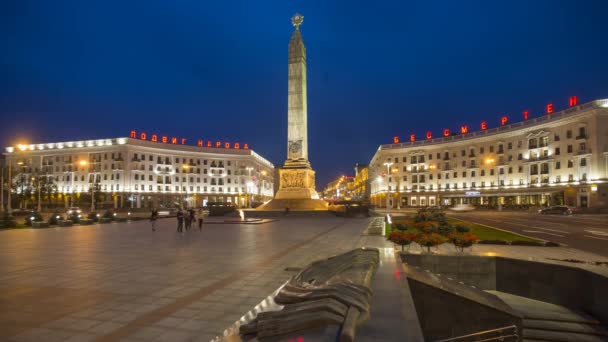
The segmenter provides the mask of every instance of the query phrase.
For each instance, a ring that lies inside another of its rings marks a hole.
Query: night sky
[[[483,118],[494,128],[503,114],[519,121],[521,110],[530,110],[531,117],[540,116],[546,103],[555,102],[556,111],[565,107],[569,96],[578,95],[580,103],[608,97],[608,25],[606,21],[608,1],[442,1],[199,1],[92,1],[49,1],[0,0],[0,145],[7,146],[24,141],[35,143],[127,136],[132,129],[196,139],[248,142],[252,148],[278,166],[286,159],[287,83],[287,45],[293,28],[289,18],[297,11],[306,17],[301,28],[307,48],[308,84],[309,152],[319,188],[338,174],[352,174],[355,163],[368,163],[379,144],[389,143],[396,134],[403,139],[415,132],[420,138],[429,129],[438,137],[444,128],[457,129],[461,123],[477,128]]]

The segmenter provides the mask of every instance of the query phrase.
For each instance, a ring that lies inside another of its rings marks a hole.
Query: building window
[[[560,141],[560,137],[559,134],[555,133],[557,134],[554,134],[554,141]]]
[[[585,127],[579,127],[579,134],[577,138],[582,139],[582,138],[586,138],[586,131]]]
[[[567,139],[571,139],[572,137],[572,130],[567,130],[566,135]]]
[[[586,160],[586,158],[581,158],[580,161],[580,166],[583,167],[587,165]]]
[[[479,153],[482,154],[484,153],[484,147],[480,147],[480,149]]]
[[[492,144],[489,148],[489,152],[492,153],[494,152],[494,147]]]
[[[555,155],[560,155],[561,151],[559,147],[556,147],[555,150]]]
[[[493,176],[494,174],[494,169],[490,169],[490,175]]]
[[[508,169],[508,173],[511,174],[512,174],[513,170],[512,167],[509,167]]]
[[[485,176],[485,170],[481,170],[481,176]]]
[[[567,147],[567,151],[568,153],[572,153],[573,151],[573,147],[572,145],[568,145]]]
[[[518,166],[518,173],[522,173],[523,171],[523,167],[522,166]]]
[[[546,136],[542,137],[541,136],[539,143],[539,147],[544,147],[548,146],[548,137]]]
[[[584,143],[580,143],[579,146],[579,151],[583,152],[586,151],[586,144]]]
[[[573,166],[573,161],[572,160],[568,160],[568,165],[567,163],[568,167],[568,168],[572,168]]]
[[[558,160],[555,164],[555,169],[561,169],[561,162],[559,161]]]
[[[583,172],[581,180],[583,181],[587,181],[587,175],[588,174],[584,173]]]

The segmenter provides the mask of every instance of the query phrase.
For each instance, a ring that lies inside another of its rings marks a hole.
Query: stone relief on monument
[[[297,140],[299,141],[290,141],[289,144],[289,154],[288,159],[299,159],[301,156],[302,144],[302,140]]]

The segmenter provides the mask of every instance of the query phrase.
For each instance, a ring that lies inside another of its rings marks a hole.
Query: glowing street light
[[[389,185],[387,181],[387,192],[386,197],[387,195],[386,202],[387,211],[390,213],[389,198],[390,193],[389,190]],[[387,168],[387,176],[390,176],[390,167],[394,164],[391,162],[386,162],[382,165],[385,165]]]

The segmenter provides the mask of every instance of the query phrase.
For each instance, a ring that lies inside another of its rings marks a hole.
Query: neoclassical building
[[[7,165],[11,168],[14,187],[12,193],[16,196],[27,187],[36,187],[36,180],[41,179],[52,184],[57,198],[68,206],[81,204],[85,209],[89,207],[91,193],[95,191],[99,207],[134,208],[173,207],[181,204],[185,206],[200,206],[210,202],[229,202],[241,207],[272,198],[274,183],[274,165],[244,145],[224,143],[205,143],[199,142],[198,146],[185,145],[185,139],[166,138],[132,132],[131,137],[67,142],[22,145],[7,147],[5,155]],[[81,196],[89,199],[81,201]]]
[[[562,204],[581,207],[608,207],[608,98],[577,105],[574,100],[569,108],[559,112],[553,112],[553,104],[547,107],[548,114],[507,125],[507,117],[501,119],[503,125],[496,128],[487,128],[487,124],[482,122],[480,131],[470,132],[464,125],[456,135],[444,129],[444,137],[434,139],[428,132],[425,140],[399,142],[397,137],[393,144],[380,145],[370,163],[371,195],[373,204],[383,207],[415,207],[467,203],[484,206],[553,205]]]

